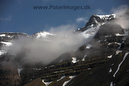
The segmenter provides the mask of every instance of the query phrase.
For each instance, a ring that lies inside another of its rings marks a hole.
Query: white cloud
[[[55,27],[50,27],[50,32],[55,33],[59,33],[63,31],[63,32],[68,31],[72,32],[73,31],[77,29],[77,26],[74,24],[68,24],[66,25],[62,25]]]
[[[122,5],[117,8],[112,8],[112,10],[110,10],[118,16],[120,16],[124,14],[129,8],[127,5]]]
[[[80,17],[76,19],[77,24],[78,23],[82,22],[86,23],[87,22],[87,18],[83,17]]]
[[[12,17],[11,15],[5,18],[1,17],[0,16],[0,21],[11,21]]]
[[[7,51],[12,55],[16,55],[21,52],[25,52],[28,54],[23,57],[18,61],[21,61],[25,63],[30,63],[34,64],[32,63],[42,62],[43,64],[47,64],[49,63],[64,53],[69,51],[77,49],[77,48],[86,43],[86,41],[89,42],[89,39],[84,37],[83,35],[74,33],[74,31],[73,30],[77,28],[76,25],[60,25],[62,26],[52,27],[51,26],[50,31],[54,33],[55,34],[56,34],[55,36],[51,37],[52,36],[45,38],[38,38],[40,39],[34,38],[35,39],[27,38],[22,38],[18,40],[14,41],[13,40],[13,45],[9,47],[8,47]],[[16,60],[20,57],[14,57],[16,58],[12,58],[12,59]]]
[[[100,9],[96,9],[95,12],[95,14],[104,14],[105,12],[104,11]]]
[[[114,14],[116,14],[117,20],[114,22],[116,23],[120,25],[121,25],[121,27],[125,29],[129,29],[129,23],[128,25],[129,21],[129,7],[126,5],[122,5],[117,8],[113,8],[111,11],[113,11]]]

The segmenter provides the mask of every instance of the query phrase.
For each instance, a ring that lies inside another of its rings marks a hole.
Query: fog
[[[126,5],[121,5],[120,7],[112,9],[113,13],[116,14],[117,19],[116,19],[115,23],[119,24],[119,26],[120,24],[122,28],[125,29],[129,29],[129,7]]]
[[[55,35],[44,37],[36,38],[35,36],[31,37],[22,37],[17,40],[14,40],[12,46],[6,48],[7,52],[14,56],[10,59],[13,61],[18,62],[24,64],[28,63],[31,64],[39,63],[39,62],[43,64],[48,64],[52,61],[57,58],[62,54],[66,52],[72,51],[78,48],[85,43],[90,41],[93,37],[93,35],[87,35],[89,36],[79,33],[75,33],[73,28],[77,28],[75,26],[65,25],[67,26],[62,26],[54,28],[51,28],[49,32],[53,33]]]

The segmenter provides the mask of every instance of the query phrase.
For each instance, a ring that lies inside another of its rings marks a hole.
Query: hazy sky
[[[49,29],[58,27],[65,26],[59,29],[61,29],[69,25],[76,26],[75,29],[82,27],[83,27],[88,20],[91,15],[96,14],[110,14],[112,13],[111,9],[119,7],[121,5],[129,5],[129,1],[127,0],[0,0],[0,32],[24,32],[30,35],[40,31],[49,31]],[[51,5],[56,6],[54,5],[61,6],[65,5],[68,6],[80,6],[85,7],[83,6],[89,5],[91,9],[79,10],[73,11],[75,10],[69,9],[49,9],[51,10],[45,9],[33,9],[33,6],[49,6]]]

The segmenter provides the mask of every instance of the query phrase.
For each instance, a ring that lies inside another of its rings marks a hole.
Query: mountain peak
[[[85,27],[79,29],[79,31],[84,31],[89,28],[94,27],[96,27],[98,25],[102,25],[109,21],[110,21],[116,18],[116,15],[115,14],[112,14],[108,15],[92,15],[89,20],[86,24]]]
[[[102,19],[109,19],[116,18],[116,14],[112,14],[108,15],[94,15],[100,17]]]

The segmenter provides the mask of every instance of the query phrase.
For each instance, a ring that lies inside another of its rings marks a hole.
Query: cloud
[[[13,63],[17,63],[20,64],[20,63],[24,64],[28,63],[33,64],[40,62],[43,64],[48,64],[52,61],[57,58],[64,53],[69,51],[74,50],[78,48],[82,45],[89,41],[89,39],[87,39],[91,37],[84,37],[84,35],[75,33],[74,30],[75,29],[77,28],[76,25],[60,25],[62,26],[52,27],[51,27],[49,32],[54,34],[56,35],[40,38],[34,38],[36,37],[30,38],[22,38],[13,41],[13,45],[5,49],[9,53],[14,56],[11,61],[16,61]]]
[[[122,5],[117,8],[113,8],[111,11],[115,14],[116,14],[116,18],[117,18],[115,22],[116,23],[120,25],[121,25],[121,27],[125,29],[129,29],[129,7],[126,5]]]
[[[11,15],[5,18],[1,17],[0,16],[0,21],[11,21],[12,17]]]
[[[73,31],[77,29],[77,26],[74,24],[68,24],[66,25],[62,25],[55,27],[50,27],[50,31],[49,32],[57,34],[61,34],[59,33],[61,32],[65,32],[65,34],[73,32]],[[63,36],[64,34],[61,33]]]
[[[76,19],[77,24],[78,23],[82,22],[86,23],[87,22],[87,18],[83,17],[80,17]]]
[[[100,9],[96,9],[95,12],[95,14],[104,14],[105,12],[104,11]]]
[[[122,5],[117,8],[112,8],[111,11],[117,15],[119,17],[123,15],[129,8],[127,5]]]

